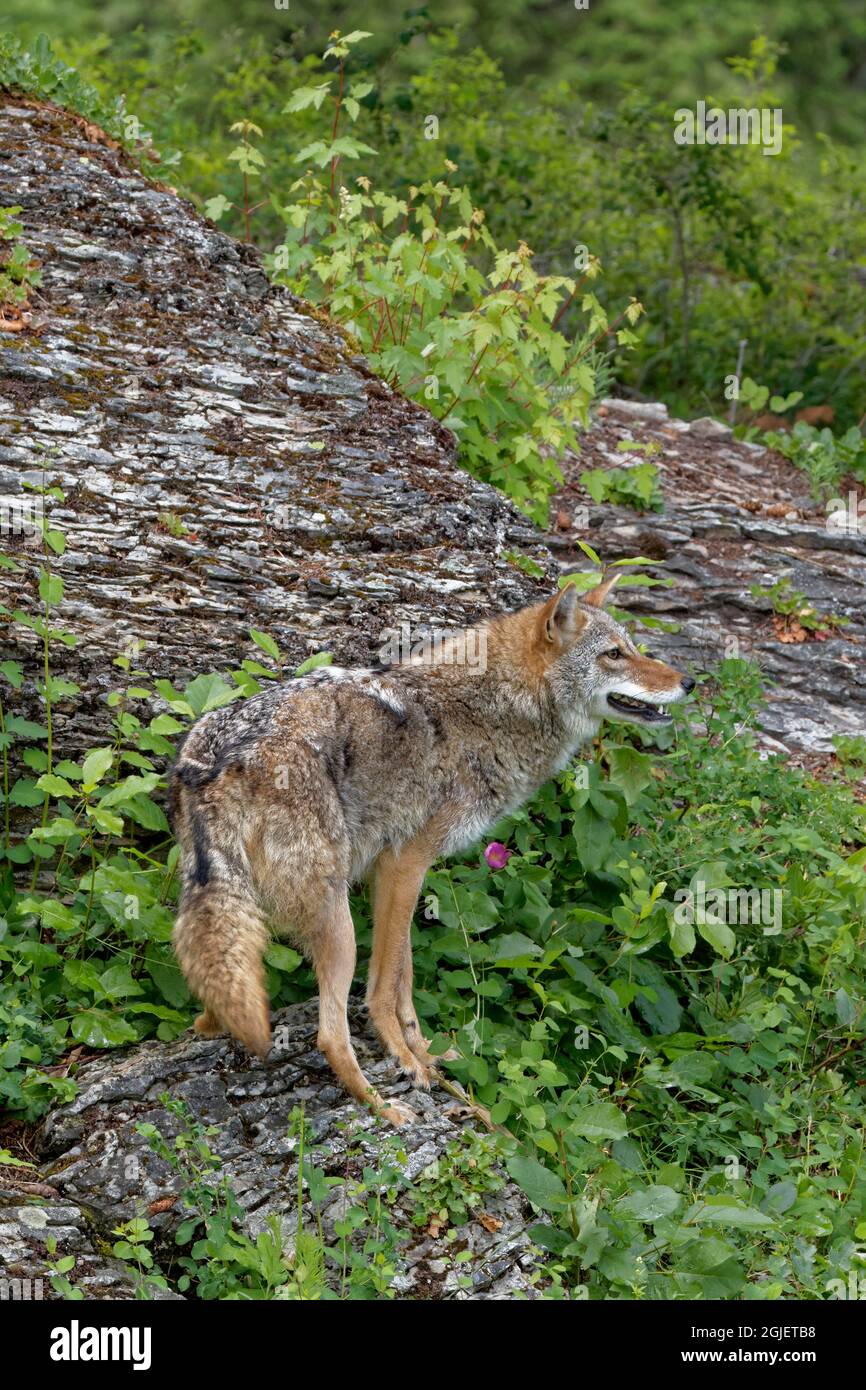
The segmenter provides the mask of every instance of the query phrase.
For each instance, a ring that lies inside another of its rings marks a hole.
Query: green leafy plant
[[[589,285],[601,267],[592,259],[582,279],[538,273],[526,243],[509,252],[499,250],[467,188],[449,182],[457,167],[446,160],[447,178],[427,179],[400,196],[374,189],[370,179],[360,174],[346,184],[343,166],[376,152],[341,126],[358,122],[371,83],[348,79],[347,62],[351,49],[368,35],[357,32],[334,38],[324,56],[337,64],[337,75],[296,91],[284,110],[288,116],[329,107],[328,133],[301,148],[295,161],[311,167],[292,187],[293,200],[279,209],[286,225],[285,239],[271,258],[275,277],[298,293],[328,305],[330,313],[360,345],[381,375],[424,404],[458,435],[463,463],[473,472],[497,484],[540,520],[548,496],[561,477],[554,460],[558,451],[578,445],[577,428],[586,425],[604,342],[630,346],[641,306],[633,299],[613,324]],[[576,300],[586,317],[584,327],[570,344],[558,329],[563,312]]]
[[[160,154],[155,151],[149,132],[143,129],[138,119],[128,111],[123,97],[108,100],[74,68],[57,56],[47,35],[41,32],[29,47],[12,33],[0,32],[0,89],[20,92],[38,99],[51,101],[81,115],[113,137],[130,155],[145,160],[153,171],[176,164],[181,155],[176,151]]]
[[[156,1269],[153,1253],[150,1248],[154,1236],[146,1219],[138,1217],[119,1224],[112,1232],[118,1238],[111,1246],[113,1256],[129,1263],[133,1270],[137,1298],[144,1299],[151,1297],[154,1289],[167,1289],[167,1280]]]
[[[227,155],[228,160],[236,163],[242,176],[243,188],[243,198],[237,209],[243,214],[246,241],[251,241],[251,217],[261,204],[252,204],[250,198],[250,180],[259,178],[265,165],[265,159],[253,142],[252,136],[261,138],[263,133],[260,127],[249,119],[232,123],[231,132],[240,135],[239,144]],[[205,204],[206,214],[217,221],[236,205],[220,194],[208,200]]]
[[[640,511],[650,510],[663,511],[664,500],[660,489],[658,469],[651,461],[628,468],[601,469],[586,470],[580,474],[580,482],[595,502],[629,506]]]
[[[0,208],[0,242],[12,243],[4,248],[0,244],[0,329],[3,325],[3,315],[7,309],[13,310],[16,315],[29,306],[31,292],[42,283],[42,275],[24,243],[19,240],[23,232],[23,225],[18,219],[21,207]]]
[[[738,399],[756,416],[769,403],[770,412],[781,415],[791,409],[803,399],[803,392],[794,391],[785,396],[771,393],[768,387],[756,383],[747,375],[740,384]]]
[[[485,1197],[501,1190],[504,1184],[500,1169],[502,1153],[500,1144],[491,1136],[464,1130],[446,1149],[443,1155],[420,1173],[412,1187],[412,1209],[414,1222],[420,1226],[440,1228],[464,1225],[472,1216],[482,1212]]]
[[[849,620],[839,615],[819,612],[803,593],[795,589],[787,577],[783,577],[770,587],[753,584],[749,587],[753,596],[769,601],[774,613],[786,620],[786,628],[793,631],[798,627],[808,632],[824,634],[847,625]]]
[[[849,473],[861,482],[866,482],[866,439],[858,426],[852,426],[842,435],[835,435],[829,427],[818,428],[800,420],[789,433],[770,431],[765,434],[764,442],[784,455],[807,475],[813,496],[821,502],[836,494],[845,475]]]

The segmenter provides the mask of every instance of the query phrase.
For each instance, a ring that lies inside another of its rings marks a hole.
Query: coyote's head
[[[605,611],[602,606],[618,577],[618,573],[581,597],[573,585],[566,586],[539,609],[537,639],[544,654],[548,683],[561,709],[579,711],[593,722],[608,719],[625,720],[645,725],[663,725],[672,722],[665,707],[680,700],[693,689],[696,681],[662,662],[641,654],[626,630]]]

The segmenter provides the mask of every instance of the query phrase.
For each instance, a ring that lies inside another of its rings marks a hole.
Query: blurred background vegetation
[[[370,30],[373,38],[353,49],[349,72],[372,83],[353,133],[377,152],[351,170],[399,197],[453,161],[500,247],[528,243],[542,272],[572,275],[579,245],[603,262],[597,295],[613,318],[630,296],[647,308],[628,354],[611,341],[611,366],[625,391],[665,400],[674,412],[692,415],[726,411],[725,378],[735,370],[739,342],[746,338],[744,372],[779,394],[802,390],[804,406],[830,404],[841,428],[860,421],[866,409],[866,223],[863,158],[866,111],[866,9],[859,0],[702,3],[698,0],[591,0],[584,11],[568,0],[446,0],[408,10],[400,0],[289,0],[284,10],[267,0],[110,0],[101,6],[79,0],[6,0],[4,27],[29,44],[43,30],[59,53],[112,100],[122,93],[166,159],[160,175],[202,205],[219,193],[234,205],[242,200],[242,170],[226,159],[237,143],[228,126],[245,118],[260,127],[259,207],[249,233],[268,252],[282,239],[280,205],[291,202],[299,151],[320,131],[320,112],[281,113],[292,92],[334,70],[319,58],[331,30]],[[754,147],[680,148],[672,142],[673,110],[701,99],[724,106],[780,105],[787,128],[783,154],[770,158]],[[227,210],[221,225],[244,236],[244,217]],[[430,115],[438,119],[438,139],[428,139]]]

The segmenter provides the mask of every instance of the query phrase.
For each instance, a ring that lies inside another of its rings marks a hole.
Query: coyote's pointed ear
[[[578,605],[578,594],[574,584],[569,584],[552,596],[542,608],[540,616],[540,630],[543,641],[550,643],[564,643],[574,639],[582,629],[586,621],[586,617],[580,613]]]
[[[623,570],[617,570],[608,578],[603,580],[594,588],[583,595],[583,602],[591,606],[602,608],[610,592],[621,577]]]

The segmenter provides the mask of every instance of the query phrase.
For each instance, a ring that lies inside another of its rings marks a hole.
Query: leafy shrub
[[[0,208],[0,242],[12,242],[11,246],[4,248],[0,244],[0,314],[5,307],[25,306],[28,302],[30,291],[41,284],[41,272],[35,267],[27,247],[18,238],[22,235],[23,225],[16,217],[21,211],[20,207]]]
[[[750,585],[750,591],[753,596],[768,600],[775,614],[789,621],[791,625],[809,631],[826,635],[829,631],[848,625],[848,620],[833,613],[820,613],[808,599],[806,595],[792,586],[790,579],[783,577],[768,588],[757,584]]]
[[[546,519],[547,496],[562,477],[550,456],[578,444],[577,429],[587,424],[602,341],[613,335],[621,347],[635,341],[631,329],[642,309],[633,299],[613,326],[595,296],[585,285],[599,273],[597,263],[589,262],[582,281],[537,273],[525,242],[511,253],[499,250],[468,190],[440,179],[409,188],[406,198],[377,190],[363,174],[344,184],[344,164],[376,153],[366,144],[341,129],[342,121],[357,122],[372,84],[347,80],[346,61],[352,47],[368,35],[358,32],[334,39],[324,55],[338,64],[338,74],[297,90],[284,109],[287,115],[328,108],[323,136],[303,146],[294,162],[314,167],[292,186],[293,201],[280,209],[287,231],[272,260],[275,277],[295,292],[327,305],[330,315],[358,341],[374,367],[387,380],[423,403],[458,436],[462,461],[473,473],[496,484],[540,520]],[[568,343],[556,325],[575,299],[588,318],[575,342]],[[234,151],[249,175],[262,170],[245,145]],[[231,205],[222,195],[209,201],[208,212],[217,217]]]
[[[562,84],[531,78],[507,84],[496,61],[445,32],[412,39],[431,25],[408,20],[392,54],[357,49],[353,60],[372,89],[361,101],[359,137],[375,149],[375,187],[408,202],[408,190],[440,179],[445,157],[456,165],[497,246],[531,245],[543,273],[571,277],[585,251],[605,267],[594,292],[612,320],[633,294],[647,308],[630,351],[615,363],[621,380],[683,415],[722,413],[741,340],[747,339],[745,369],[755,381],[785,382],[812,402],[831,402],[843,430],[862,416],[859,384],[866,364],[865,308],[856,277],[866,225],[859,154],[822,136],[803,142],[787,123],[782,154],[766,160],[758,147],[675,147],[672,137],[673,100],[648,66],[638,92],[625,90],[620,79],[605,81],[600,105],[587,104],[588,71],[577,64]],[[288,91],[332,75],[294,43],[268,42],[257,24],[254,33],[140,30],[112,38],[79,32],[64,41],[63,54],[91,75],[100,89],[101,114],[89,117],[106,126],[117,91],[153,132],[157,148],[174,150],[170,181],[203,202],[222,190],[230,229],[245,234],[243,176],[236,160],[226,172],[225,128],[242,117],[265,132],[258,148],[265,160],[250,234],[270,248],[282,226],[278,210],[297,174],[296,149],[317,139],[320,114],[314,106],[292,113],[292,141],[279,114]],[[776,90],[789,80],[789,55],[778,69],[778,46],[758,37],[745,58],[725,64],[721,50],[714,59],[707,104],[794,109]],[[580,339],[585,315],[578,296],[557,325],[567,340]],[[426,116],[439,112],[439,140],[425,136]]]
[[[103,97],[97,87],[82,77],[80,73],[57,56],[47,35],[41,33],[28,48],[12,34],[0,31],[0,90],[17,91],[32,97],[53,102],[82,116],[102,129],[126,149],[126,153],[148,160],[151,174],[178,161],[177,153],[161,155],[155,151],[150,135],[127,108],[123,96],[109,100]]]
[[[662,511],[663,499],[659,483],[658,468],[651,461],[628,468],[599,469],[587,470],[580,474],[580,482],[597,504],[608,502],[618,505],[630,506],[638,510]]]
[[[825,501],[836,493],[844,477],[849,473],[866,484],[866,440],[858,426],[852,426],[842,435],[836,435],[827,427],[819,428],[801,421],[794,425],[791,432],[769,431],[764,435],[764,442],[784,455],[807,475],[813,496],[818,501]]]

